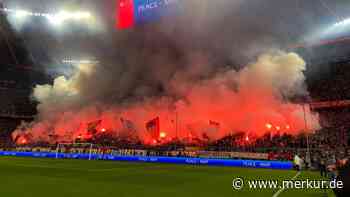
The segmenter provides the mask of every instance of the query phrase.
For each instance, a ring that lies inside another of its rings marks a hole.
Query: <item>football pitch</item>
[[[334,196],[332,190],[312,189],[288,189],[281,191],[278,189],[251,189],[247,186],[240,190],[234,190],[232,186],[233,179],[239,177],[243,178],[245,182],[258,179],[269,180],[281,180],[290,179],[296,175],[296,171],[289,171],[224,167],[195,166],[187,165],[162,164],[148,163],[138,163],[107,161],[100,161],[47,159],[8,157],[0,157],[0,196],[19,197],[71,197],[75,196],[82,197],[158,197],[191,197],[195,196],[202,197],[250,196],[269,197],[275,196],[286,197],[296,197],[310,196],[315,197]],[[307,179],[320,179],[317,173],[311,172],[302,172],[297,178],[298,180]]]

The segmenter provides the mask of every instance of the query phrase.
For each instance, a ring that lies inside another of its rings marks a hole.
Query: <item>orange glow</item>
[[[272,124],[268,123],[265,125],[268,130],[270,130],[272,128]]]
[[[245,140],[248,141],[249,141],[249,136],[246,136]]]
[[[177,71],[178,61],[170,62],[174,59],[165,55],[165,68],[157,68],[158,62],[146,62],[154,67],[149,70],[152,77],[147,76],[142,80],[123,81],[114,88],[121,88],[121,97],[107,101],[98,95],[109,95],[114,86],[107,84],[116,81],[101,78],[100,68],[78,69],[71,78],[58,78],[51,85],[43,86],[36,86],[33,96],[42,106],[38,112],[38,117],[42,117],[30,124],[25,124],[25,130],[24,135],[22,126],[13,131],[12,136],[19,143],[18,136],[23,135],[27,136],[28,143],[40,141],[73,141],[80,133],[83,140],[99,140],[99,134],[111,134],[103,137],[114,138],[129,138],[126,140],[151,144],[155,139],[155,144],[165,143],[171,136],[184,143],[195,141],[211,142],[230,135],[238,135],[240,141],[244,142],[248,134],[251,141],[272,132],[296,135],[305,131],[305,118],[308,123],[308,131],[313,131],[319,128],[319,118],[317,113],[311,112],[312,108],[293,102],[288,102],[284,89],[300,88],[303,82],[304,61],[295,53],[274,52],[257,57],[256,61],[239,69],[212,69],[212,62],[201,54],[188,54],[188,59]],[[89,87],[99,76],[106,87],[98,89]],[[56,90],[65,91],[57,95],[62,95],[74,93],[72,99],[60,98],[50,92]],[[158,90],[158,81],[162,81],[162,91]],[[126,100],[135,93],[136,99]],[[74,83],[74,88],[63,89],[59,87],[70,87]],[[287,124],[291,125],[290,129],[286,129]],[[57,99],[62,101],[55,104]],[[293,98],[299,96],[291,94]],[[165,135],[159,131],[166,131]],[[128,17],[128,12],[123,14]],[[125,2],[133,0],[122,0]],[[80,100],[85,102],[74,102]],[[41,89],[46,87],[50,89]]]
[[[28,141],[24,138],[22,139],[21,139],[20,143],[22,144],[26,144],[27,142]]]
[[[159,138],[160,136],[160,138],[164,138],[168,135],[164,132],[160,132]]]
[[[286,125],[286,129],[290,129],[290,125]]]

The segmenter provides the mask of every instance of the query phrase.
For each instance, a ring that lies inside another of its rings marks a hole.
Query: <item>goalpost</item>
[[[56,149],[56,159],[58,159],[60,150],[63,148],[67,147],[68,146],[72,147],[77,148],[77,147],[82,148],[88,147],[89,149],[89,155],[88,160],[91,160],[92,156],[92,152],[93,144],[91,143],[58,143]]]

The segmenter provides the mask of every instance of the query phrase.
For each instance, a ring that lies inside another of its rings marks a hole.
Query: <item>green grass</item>
[[[0,157],[0,196],[21,197],[72,197],[76,196],[87,197],[146,197],[150,196],[155,197],[191,197],[195,196],[202,197],[250,196],[267,196],[271,197],[277,190],[264,189],[260,190],[253,190],[246,187],[238,191],[232,189],[232,180],[237,177],[242,177],[246,181],[250,179],[287,179],[292,177],[297,173],[294,171],[283,171],[277,170],[255,169],[198,166],[145,163],[136,163],[104,161],[66,160],[23,158],[9,157]],[[285,190],[279,195],[280,197],[291,196],[295,196],[299,197],[306,196],[325,196],[322,190]],[[299,178],[308,178],[319,179],[317,174],[309,172],[303,172]],[[327,194],[332,194],[329,190]]]

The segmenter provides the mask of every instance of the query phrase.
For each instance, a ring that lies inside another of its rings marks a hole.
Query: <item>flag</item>
[[[97,131],[97,129],[96,128],[101,124],[102,120],[97,120],[92,122],[91,122],[87,124],[87,131],[90,133],[96,133]]]
[[[209,126],[208,131],[211,132],[217,132],[220,128],[220,123],[212,120],[209,120]]]
[[[160,132],[160,124],[159,117],[155,117],[157,118],[151,120],[146,123],[146,128],[147,130],[154,139],[158,139]]]
[[[116,18],[117,24],[117,28],[122,29],[126,29],[131,27],[134,26],[134,0],[117,0],[117,20]]]
[[[14,142],[16,142],[17,144],[17,142],[22,135],[16,135],[15,139],[14,137]]]
[[[209,120],[209,125],[212,127],[211,130],[215,129],[213,130],[216,131],[220,129],[220,123],[212,120]]]
[[[216,127],[220,127],[220,123],[215,121],[209,120],[209,125]]]
[[[202,134],[202,138],[206,140],[210,140],[209,136],[207,135],[208,134],[203,132]]]
[[[130,131],[136,131],[136,128],[132,121],[122,118],[120,118],[121,123],[125,129],[129,130]]]

